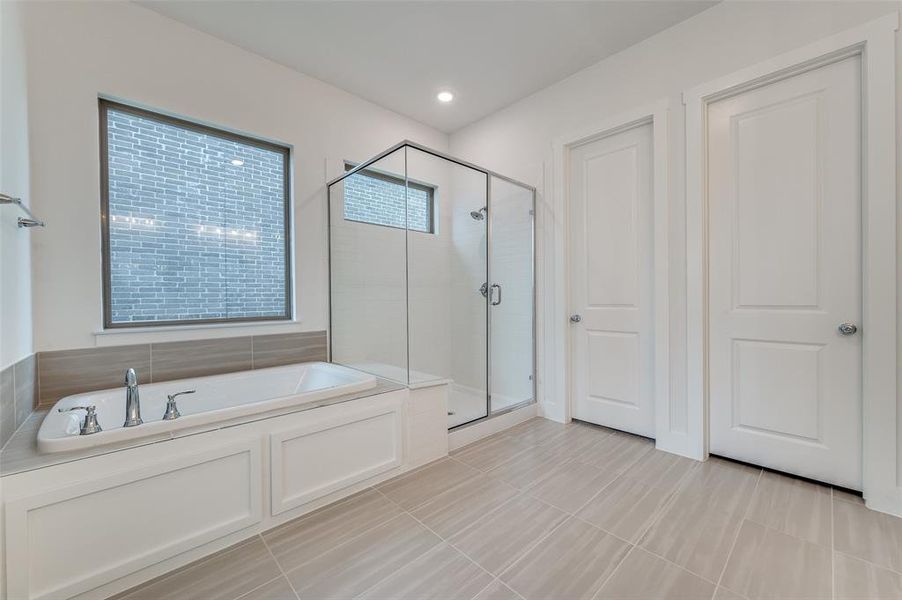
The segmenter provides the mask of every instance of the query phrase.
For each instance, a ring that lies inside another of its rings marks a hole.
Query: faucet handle
[[[66,408],[59,408],[58,412],[62,413],[77,410],[85,410],[86,412],[84,423],[81,426],[80,435],[87,435],[97,433],[103,431],[97,419],[96,410],[96,405],[92,405],[90,406],[77,406]]]
[[[179,396],[183,395],[196,393],[196,389],[187,390],[178,392],[173,394],[168,394],[167,397],[168,401],[173,401]]]
[[[132,386],[137,385],[137,376],[136,372],[134,368],[128,368],[125,374],[125,379],[124,384],[127,386]]]
[[[178,418],[181,416],[176,404],[176,399],[178,396],[195,393],[196,389],[177,392],[173,394],[168,394],[166,399],[168,399],[165,412],[162,418],[164,420],[173,420]]]

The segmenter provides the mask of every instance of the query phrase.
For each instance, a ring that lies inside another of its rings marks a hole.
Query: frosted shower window
[[[405,224],[410,230],[428,233],[434,232],[434,187],[409,181],[406,187],[404,178],[382,173],[372,169],[365,169],[346,178],[344,186],[344,216],[346,220],[405,229]],[[354,167],[347,165],[348,170]],[[405,207],[407,218],[405,222]]]
[[[104,238],[105,327],[183,323],[288,319],[291,315],[290,305],[288,193],[288,148],[113,103],[101,101]]]

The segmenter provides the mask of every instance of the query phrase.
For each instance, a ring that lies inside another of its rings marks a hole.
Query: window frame
[[[100,142],[100,186],[103,330],[120,329],[203,325],[214,324],[281,322],[293,321],[294,315],[293,297],[292,222],[291,183],[291,147],[190,120],[100,97],[98,98]],[[111,256],[109,208],[109,172],[108,113],[110,109],[193,131],[279,153],[283,158],[284,251],[285,263],[285,294],[284,313],[277,316],[233,317],[202,319],[154,320],[119,322],[112,321]]]
[[[402,227],[358,219],[348,218],[345,211],[346,195],[342,194],[342,219],[350,222],[396,229],[425,234],[436,235],[435,204],[436,187],[428,184],[415,181],[367,167],[365,167],[352,175],[361,175],[388,182],[397,184],[402,187],[411,188],[426,192],[428,196],[427,216],[429,225],[429,230],[410,229],[409,225]],[[358,166],[345,160],[344,165],[346,174]]]

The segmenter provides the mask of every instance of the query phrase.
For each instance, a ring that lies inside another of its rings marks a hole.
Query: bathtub
[[[47,453],[76,450],[160,434],[284,408],[302,405],[373,388],[378,384],[375,376],[343,366],[321,362],[312,362],[211,376],[139,385],[143,425],[124,428],[126,391],[124,387],[69,396],[58,401],[42,421],[37,440],[39,451]],[[80,424],[84,417],[84,411],[58,412],[62,408],[94,405],[102,431],[88,435],[79,435]],[[177,397],[181,417],[174,420],[162,420],[168,394],[194,389],[196,393]]]

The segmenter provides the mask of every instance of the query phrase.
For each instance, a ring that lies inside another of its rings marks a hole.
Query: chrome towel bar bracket
[[[20,198],[10,196],[0,192],[0,204],[10,204],[18,206],[28,217],[19,217],[17,221],[17,226],[20,228],[45,227],[45,223],[41,220],[37,219],[26,206],[25,206]]]

